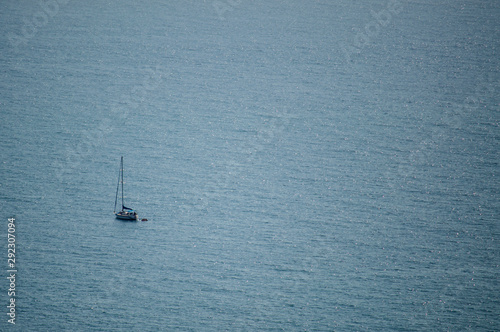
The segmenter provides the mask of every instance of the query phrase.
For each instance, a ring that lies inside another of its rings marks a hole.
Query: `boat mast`
[[[120,182],[121,174],[121,167],[120,165],[117,187],[115,198],[114,213],[116,213],[117,198],[118,196]]]
[[[123,155],[121,158],[121,175],[122,191],[122,210],[123,212],[124,202],[124,191],[123,184],[124,186],[123,175]]]

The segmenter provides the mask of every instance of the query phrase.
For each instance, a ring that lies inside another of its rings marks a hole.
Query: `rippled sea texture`
[[[45,1],[34,3],[25,0],[0,4],[0,154],[0,197],[3,258],[0,330],[39,331],[155,331],[160,330],[211,331],[236,330],[333,331],[445,331],[499,331],[500,295],[499,32],[499,1],[291,1],[149,1]],[[16,325],[7,322],[7,217],[16,216]],[[121,155],[125,157],[125,202],[149,221],[133,223],[115,220],[112,212]]]

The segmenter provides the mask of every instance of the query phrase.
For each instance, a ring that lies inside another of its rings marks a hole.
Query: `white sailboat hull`
[[[120,212],[115,213],[116,218],[122,220],[136,220],[138,219],[138,215],[134,212],[132,213],[124,211],[120,211]]]

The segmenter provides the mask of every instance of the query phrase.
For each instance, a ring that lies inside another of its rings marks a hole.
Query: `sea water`
[[[499,128],[499,3],[495,1],[281,1],[98,1],[47,1],[1,3],[0,72],[0,196],[3,258],[0,330],[30,331],[158,331],[234,331],[386,331],[416,330],[487,331],[500,329]],[[136,209],[147,222],[116,221],[113,212],[120,158],[124,155],[125,205]],[[8,217],[15,217],[16,296],[8,295]],[[16,299],[15,324],[8,323],[10,298]]]

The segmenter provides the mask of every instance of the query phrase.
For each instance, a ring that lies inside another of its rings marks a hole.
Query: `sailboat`
[[[124,203],[124,194],[123,183],[124,185],[123,176],[123,155],[121,158],[117,189],[116,193],[115,202],[114,213],[117,219],[126,220],[138,220],[138,216],[137,212],[132,209],[125,206]],[[121,211],[117,212],[116,211],[118,200],[118,195],[120,187],[120,183],[121,185]]]

